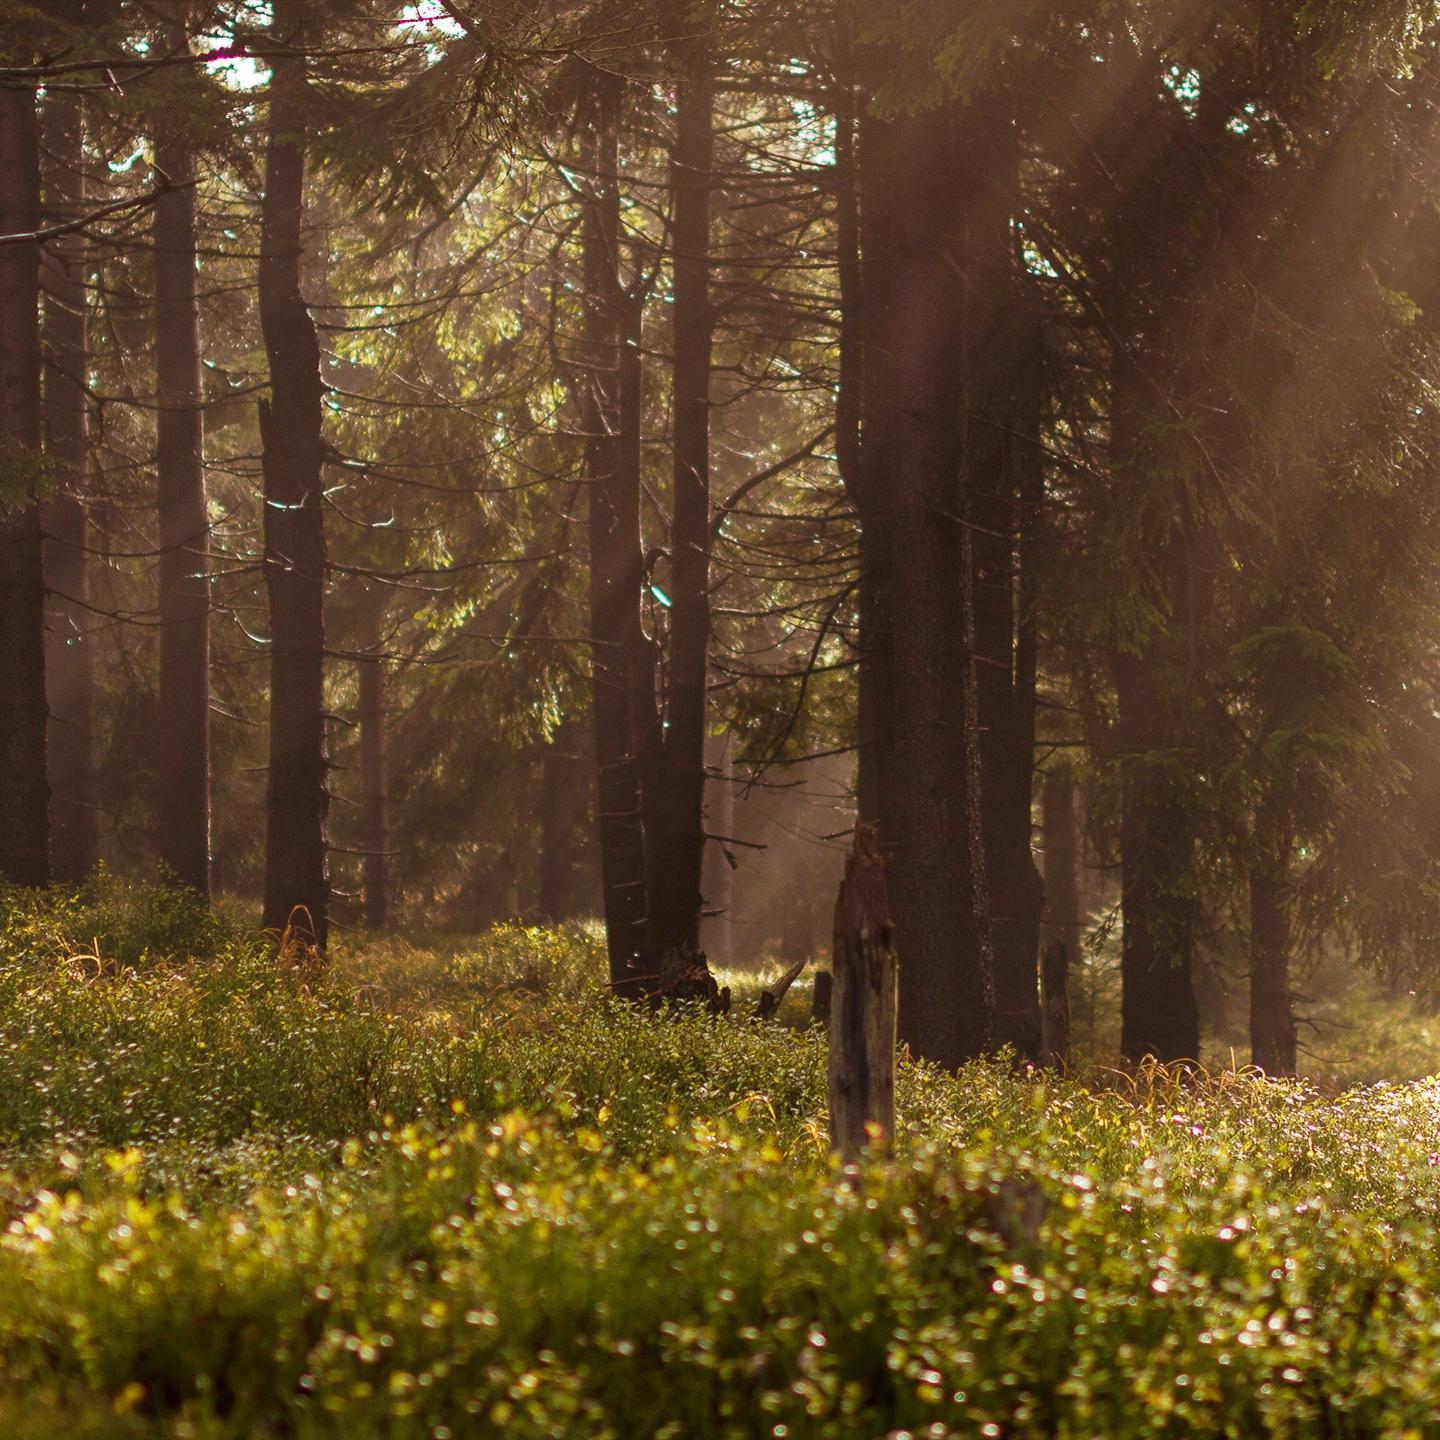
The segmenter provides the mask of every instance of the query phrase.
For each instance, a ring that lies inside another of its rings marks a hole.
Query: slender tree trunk
[[[86,392],[88,297],[85,274],[87,244],[81,235],[57,238],[47,248],[43,259],[45,368],[44,377],[44,429],[54,497],[42,509],[46,538],[44,565],[49,602],[46,673],[49,712],[48,763],[51,797],[51,862],[54,879],[72,884],[93,869],[98,855],[98,830],[93,761],[93,663],[87,595],[88,402]],[[61,91],[48,98],[44,108],[47,162],[45,177],[46,215],[55,223],[85,212],[83,108],[78,94]]]
[[[1030,553],[1021,555],[1043,492],[1039,439],[1042,372],[1037,335],[1026,317],[1014,264],[1010,222],[1018,180],[1019,154],[1011,128],[985,116],[984,131],[997,137],[987,167],[969,183],[972,306],[969,427],[977,661],[977,684],[986,869],[991,901],[990,933],[994,956],[998,1041],[1011,1045],[1021,1060],[1037,1060],[1040,1054],[1039,921],[1044,892],[1031,853],[1036,664]]]
[[[157,503],[160,541],[159,592],[160,645],[158,798],[160,859],[181,883],[208,897],[211,881],[210,739],[209,735],[210,599],[208,588],[209,530],[204,461],[202,357],[200,327],[193,153],[180,127],[161,126],[156,137],[156,163],[177,185],[159,198],[155,208],[155,333],[158,388]]]
[[[861,822],[875,826],[884,852],[893,851],[894,681],[891,623],[891,525],[886,452],[889,416],[886,408],[890,285],[888,217],[897,201],[885,158],[889,141],[887,128],[862,108],[849,146],[850,184],[841,190],[837,229],[844,334],[841,351],[843,412],[837,407],[837,441],[842,480],[859,517],[859,672],[857,718],[859,737],[858,809]]]
[[[0,707],[0,881],[29,886],[46,884],[50,878],[49,849],[50,827],[46,753],[45,606],[41,524],[37,496],[41,473],[41,354],[39,320],[39,244],[9,244],[0,250],[0,495]],[[40,225],[40,185],[35,91],[17,87],[0,89],[0,234],[30,233]]]
[[[300,289],[305,134],[307,119],[304,0],[274,0],[272,30],[281,48],[273,56],[259,286],[260,313],[270,373],[270,397],[260,407],[265,493],[265,572],[271,634],[270,755],[268,784],[264,924],[274,929],[302,923],[322,947],[328,931],[327,767],[324,689],[326,551],[323,524],[322,384],[317,333]]]
[[[884,477],[889,504],[889,600],[893,615],[906,617],[888,635],[892,767],[886,779],[891,896],[900,966],[900,1036],[915,1054],[951,1066],[988,1049],[994,1034],[994,998],[980,811],[967,465],[964,342],[972,318],[967,304],[965,222],[954,177],[960,155],[952,110],[936,109],[874,123],[870,143],[862,143],[867,199],[881,203],[872,240],[888,270],[883,325],[873,337],[885,350],[873,474]],[[867,299],[867,324],[881,320]]]
[[[1045,772],[1042,790],[1042,833],[1044,852],[1045,945],[1042,955],[1042,1004],[1045,1062],[1062,1067],[1068,1063],[1071,1041],[1070,977],[1076,972],[1084,926],[1079,887],[1079,833],[1075,806],[1076,788],[1068,765],[1055,764]]]
[[[676,129],[672,153],[673,331],[673,464],[670,639],[663,736],[658,757],[659,782],[647,816],[651,862],[648,944],[651,968],[667,975],[683,971],[698,959],[704,841],[705,738],[711,622],[709,589],[711,549],[709,459],[712,313],[709,296],[711,175],[713,160],[713,85],[710,56],[702,44],[685,46],[684,72],[678,83]]]
[[[859,570],[856,594],[857,637],[856,802],[859,821],[879,830],[882,788],[878,766],[885,746],[881,738],[886,650],[883,644],[886,546],[883,510],[875,501],[876,485],[867,480],[864,436],[868,396],[878,395],[879,365],[868,365],[864,323],[865,293],[880,284],[884,270],[874,265],[868,275],[862,259],[859,144],[860,134],[855,94],[849,88],[840,91],[834,104],[836,132],[835,219],[840,305],[838,337],[839,372],[835,411],[837,464],[840,478],[855,513],[859,535]]]
[[[363,656],[358,664],[360,749],[362,790],[361,805],[365,925],[372,930],[382,930],[389,920],[389,856],[388,777],[386,755],[386,719],[384,659],[379,655]]]
[[[584,282],[583,407],[588,435],[585,464],[588,498],[590,624],[592,643],[592,706],[595,730],[596,818],[611,987],[617,995],[636,997],[643,990],[646,919],[646,856],[641,779],[644,693],[634,675],[637,662],[649,652],[640,614],[644,567],[640,530],[640,356],[635,328],[639,310],[625,294],[620,272],[619,85],[609,76],[598,82],[590,158],[591,186],[583,213]]]
[[[580,830],[586,816],[591,765],[583,748],[580,726],[576,721],[565,721],[542,750],[541,845],[539,885],[539,909],[544,922],[556,925],[577,915],[581,907],[578,879]]]
[[[1121,786],[1122,1054],[1134,1062],[1150,1056],[1165,1063],[1199,1058],[1199,1023],[1193,973],[1195,836],[1183,779],[1184,696],[1180,693],[1177,657],[1189,634],[1187,537],[1183,515],[1177,520],[1166,500],[1164,459],[1154,453],[1149,418],[1154,378],[1142,375],[1134,343],[1113,357],[1110,448],[1120,496],[1137,522],[1140,539],[1136,585],[1153,616],[1141,634],[1118,646],[1114,659]],[[1144,335],[1143,326],[1132,317],[1128,294],[1116,299],[1120,334]],[[1139,264],[1127,249],[1135,240],[1127,232],[1117,242],[1118,274],[1129,275]]]
[[[1284,1076],[1295,1075],[1297,1060],[1297,1038],[1289,980],[1290,960],[1289,875],[1291,845],[1268,805],[1262,805],[1257,821],[1257,840],[1260,852],[1249,876],[1250,922],[1250,1035],[1252,1063],[1269,1075]]]
[[[1044,773],[1042,792],[1042,833],[1044,852],[1045,921],[1049,938],[1064,942],[1073,963],[1078,954],[1085,923],[1080,900],[1079,877],[1079,832],[1076,808],[1076,788],[1069,766],[1053,763]]]
[[[705,901],[710,916],[705,934],[705,949],[708,957],[721,967],[728,968],[734,964],[734,869],[722,840],[711,840],[705,855]],[[709,834],[729,840],[735,836],[735,797],[732,736],[727,733],[711,738],[708,749],[710,758],[706,819]]]
[[[1199,1023],[1193,976],[1193,902],[1190,891],[1195,846],[1172,758],[1174,722],[1154,655],[1121,654],[1116,659],[1116,680],[1123,765],[1120,836],[1122,879],[1122,1054],[1134,1062],[1149,1057],[1166,1062],[1198,1059]]]

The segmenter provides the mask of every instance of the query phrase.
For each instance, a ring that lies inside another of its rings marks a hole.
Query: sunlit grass
[[[1035,1435],[1423,1435],[1440,1409],[1440,1083],[1373,1084],[1330,1095],[1229,1068],[1126,1071],[1092,1060],[1064,1081],[979,1063],[956,1075],[902,1063],[896,1160],[843,1185],[826,1153],[824,1032],[809,1026],[809,969],[787,997],[787,1024],[753,1022],[753,997],[774,973],[732,973],[733,1013],[660,1018],[609,999],[599,933],[499,927],[480,937],[345,942],[322,971],[283,966],[235,916],[214,921],[184,900],[104,881],[67,900],[8,905],[0,948],[0,1434],[126,1436],[708,1436]],[[1371,992],[1344,1009],[1357,1056],[1422,1065],[1431,1022]]]

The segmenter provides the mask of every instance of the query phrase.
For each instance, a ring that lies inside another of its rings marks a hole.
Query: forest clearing
[[[0,0],[0,1440],[456,1440],[470,1436],[954,1440],[1417,1440],[1440,1431],[1440,0]]]

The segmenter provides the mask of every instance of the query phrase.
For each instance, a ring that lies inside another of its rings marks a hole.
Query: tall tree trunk
[[[1044,872],[1045,916],[1048,937],[1064,943],[1073,963],[1077,959],[1085,922],[1081,907],[1079,881],[1080,848],[1075,783],[1068,765],[1056,763],[1045,771],[1041,793]]]
[[[0,677],[0,815],[0,881],[29,887],[49,881],[49,792],[46,755],[45,604],[41,526],[37,495],[41,471],[41,365],[38,244],[15,243],[0,247],[0,481]],[[33,233],[40,226],[40,184],[35,90],[0,87],[0,234]]]
[[[1077,970],[1084,927],[1079,885],[1079,833],[1076,811],[1076,788],[1069,765],[1053,764],[1045,773],[1041,792],[1044,871],[1045,943],[1042,955],[1042,1012],[1045,1060],[1049,1064],[1063,1066],[1068,1062],[1071,1040],[1072,1005],[1070,999],[1070,980]]]
[[[259,295],[261,320],[270,373],[270,397],[260,405],[265,496],[265,574],[271,629],[271,675],[264,924],[281,930],[295,919],[323,947],[328,931],[327,767],[324,691],[326,549],[323,526],[322,384],[317,334],[300,288],[307,95],[304,0],[274,0],[272,30],[278,44],[272,58],[265,195],[263,200]]]
[[[1155,453],[1150,415],[1154,399],[1153,376],[1141,374],[1138,341],[1132,340],[1113,357],[1111,408],[1111,459],[1121,500],[1136,521],[1140,549],[1135,558],[1135,597],[1146,618],[1138,633],[1119,642],[1114,658],[1121,807],[1120,833],[1122,940],[1122,1054],[1134,1062],[1150,1056],[1165,1063],[1199,1058],[1199,1018],[1194,986],[1194,824],[1185,793],[1182,748],[1186,703],[1179,661],[1191,633],[1189,540],[1183,506],[1172,504],[1164,457]],[[1123,293],[1116,302],[1119,334],[1135,337],[1146,334]],[[1138,265],[1126,248],[1135,242],[1127,233],[1117,244],[1118,274],[1129,275]]]
[[[986,868],[991,904],[990,933],[994,956],[998,1041],[1011,1045],[1020,1059],[1037,1060],[1040,1054],[1039,919],[1044,892],[1031,853],[1036,664],[1030,553],[1020,554],[1044,491],[1039,429],[1042,376],[1036,331],[1026,315],[1014,262],[1010,221],[1018,185],[1019,152],[1012,129],[991,115],[983,127],[998,141],[987,157],[994,165],[969,178],[972,304],[969,426],[977,665],[976,676]]]
[[[867,464],[885,483],[889,506],[889,600],[893,615],[905,617],[888,635],[891,765],[886,781],[891,895],[900,968],[900,1036],[916,1055],[952,1066],[985,1051],[993,1040],[994,998],[980,810],[973,651],[974,627],[965,425],[965,338],[972,319],[967,302],[965,217],[953,176],[961,156],[955,114],[948,107],[871,123],[861,148],[867,179],[862,192],[873,206],[875,262],[887,266],[883,315],[866,302],[871,342],[883,347],[883,376],[873,448],[867,431]]]
[[[545,923],[558,924],[575,917],[581,909],[578,880],[579,834],[587,813],[591,763],[582,745],[581,727],[577,721],[564,721],[542,750],[541,801],[541,849],[539,879],[539,911]]]
[[[735,793],[732,736],[727,733],[711,738],[708,749],[710,761],[706,818],[708,831],[714,839],[707,847],[705,857],[705,899],[709,918],[705,933],[705,949],[708,957],[721,967],[728,968],[734,964],[734,869],[725,843],[735,838]]]
[[[365,926],[373,931],[383,929],[389,920],[389,831],[384,658],[378,654],[362,656],[358,664],[361,785],[361,806]]]
[[[1166,1062],[1198,1059],[1199,1023],[1193,976],[1193,884],[1194,842],[1184,801],[1174,769],[1174,716],[1155,655],[1122,653],[1115,660],[1122,762],[1120,843],[1122,876],[1122,1054],[1133,1062],[1149,1057]]]
[[[87,592],[88,399],[86,393],[88,294],[85,275],[87,244],[79,234],[51,241],[43,258],[45,370],[44,377],[44,429],[54,495],[43,508],[46,539],[44,565],[49,604],[46,669],[49,714],[48,765],[51,796],[51,862],[54,878],[65,883],[79,881],[94,867],[99,852],[93,758],[93,662]],[[53,224],[85,214],[83,110],[78,94],[60,91],[46,99],[44,110],[47,163],[45,169],[46,212]]]
[[[648,701],[636,672],[648,663],[649,648],[640,615],[644,567],[640,528],[640,429],[641,377],[638,335],[639,308],[625,292],[620,270],[619,84],[609,75],[597,79],[589,161],[591,181],[583,212],[584,313],[582,406],[588,435],[585,464],[588,497],[589,589],[596,775],[596,819],[611,988],[618,995],[635,997],[645,986],[646,854],[642,794],[642,726],[654,718],[653,688]]]
[[[867,425],[874,425],[881,375],[877,346],[874,356],[865,344],[865,307],[867,291],[877,291],[872,302],[879,312],[884,302],[877,290],[885,278],[883,265],[864,266],[864,254],[874,246],[862,244],[861,168],[859,150],[862,128],[856,117],[856,95],[848,86],[837,93],[834,105],[836,133],[835,220],[840,306],[838,336],[839,372],[835,412],[837,465],[840,479],[856,515],[859,543],[859,571],[857,579],[856,802],[860,823],[879,829],[883,787],[879,766],[889,747],[883,737],[888,696],[884,614],[888,553],[883,506],[877,502],[878,478],[867,475],[864,439]]]
[[[1258,855],[1249,876],[1250,924],[1250,1038],[1252,1063],[1269,1075],[1287,1076],[1296,1074],[1297,1036],[1290,990],[1290,955],[1289,876],[1291,843],[1275,816],[1273,804],[1262,803],[1256,824]]]
[[[210,540],[204,464],[204,423],[193,152],[180,125],[161,122],[156,135],[156,164],[177,186],[160,196],[155,206],[155,333],[158,392],[157,501],[160,547],[158,608],[160,625],[158,812],[160,860],[181,883],[208,897],[211,884],[211,835],[209,697],[210,648],[208,570]]]
[[[673,331],[673,463],[670,638],[662,741],[658,758],[658,784],[647,814],[651,860],[648,945],[650,968],[666,975],[682,971],[698,959],[704,843],[705,736],[708,696],[711,531],[709,461],[712,313],[709,295],[711,174],[713,161],[713,84],[710,55],[702,40],[684,44],[672,157]]]

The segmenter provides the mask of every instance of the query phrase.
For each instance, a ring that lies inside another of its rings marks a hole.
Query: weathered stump
[[[831,1148],[849,1161],[870,1144],[889,1145],[894,1131],[897,965],[889,913],[885,866],[873,827],[856,825],[855,840],[835,907],[832,970],[833,982],[828,1079]]]

